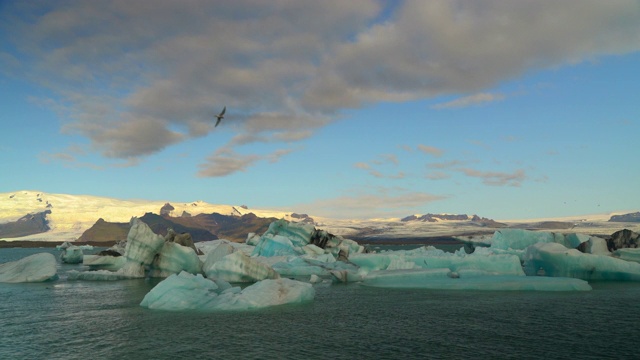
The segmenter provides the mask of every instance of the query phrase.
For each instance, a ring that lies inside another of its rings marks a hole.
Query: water
[[[636,356],[635,334],[640,316],[640,283],[593,283],[594,291],[569,293],[400,290],[369,288],[355,284],[343,285],[316,285],[316,298],[312,303],[248,312],[222,313],[172,312],[151,311],[138,306],[143,297],[159,281],[133,280],[109,282],[66,281],[64,273],[80,266],[60,264],[58,273],[62,276],[58,281],[36,284],[0,284],[0,359],[274,359],[440,359],[444,358],[505,359],[581,359],[632,358]],[[15,260],[37,252],[58,252],[51,249],[0,249],[0,263]]]

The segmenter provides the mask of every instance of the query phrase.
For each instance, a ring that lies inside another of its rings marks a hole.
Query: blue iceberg
[[[282,305],[308,302],[314,300],[315,292],[311,284],[284,278],[263,280],[241,290],[239,287],[232,287],[228,282],[217,279],[206,279],[201,274],[195,275],[184,272],[170,276],[158,284],[145,296],[140,305],[148,309],[172,311],[194,310],[211,312],[216,311],[235,311],[250,310]]]

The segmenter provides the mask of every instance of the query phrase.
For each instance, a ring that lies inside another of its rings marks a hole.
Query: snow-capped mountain
[[[322,218],[317,216],[279,210],[255,209],[245,206],[211,204],[202,201],[186,202],[138,200],[126,200],[86,195],[53,194],[37,191],[16,191],[0,194],[0,240],[11,241],[21,240],[38,241],[75,241],[88,229],[101,220],[108,223],[128,223],[132,217],[143,217],[147,212],[173,218],[217,213],[221,215],[239,217],[251,213],[260,218],[283,218],[290,221],[313,223],[317,228],[325,230],[333,234],[357,240],[368,241],[433,238],[485,234],[491,234],[496,230],[503,227],[513,227],[531,229],[541,229],[553,231],[608,235],[625,228],[640,232],[640,222],[608,222],[613,214],[601,214],[551,219],[539,219],[512,221],[500,220],[499,222],[476,216],[435,214],[413,215],[400,219],[378,219],[366,220]],[[8,233],[6,229],[11,228],[20,230],[22,225],[39,226],[43,228],[26,236],[18,232]]]

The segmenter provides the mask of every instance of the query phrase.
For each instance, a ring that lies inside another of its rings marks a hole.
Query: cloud
[[[440,171],[435,171],[427,174],[425,177],[430,180],[441,180],[451,178],[451,175],[447,173]]]
[[[271,163],[278,162],[281,157],[290,153],[293,149],[280,149],[266,155],[259,155],[251,154],[245,155],[237,153],[231,148],[226,147],[217,150],[205,160],[207,161],[199,165],[200,169],[197,175],[200,177],[220,177],[229,175],[238,172],[244,171],[251,166],[260,161],[267,161]]]
[[[482,104],[483,103],[499,101],[504,99],[504,94],[478,93],[476,94],[456,99],[445,103],[437,104],[432,106],[433,109],[439,109],[458,108],[465,107]]]
[[[518,169],[512,173],[498,172],[486,172],[468,168],[462,168],[458,170],[471,177],[481,178],[484,184],[492,186],[508,186],[519,187],[522,183],[527,177],[523,169]]]
[[[353,165],[355,168],[365,170],[374,177],[379,178],[397,179],[401,179],[405,178],[406,174],[401,171],[391,175],[383,173],[375,168],[370,164],[365,162],[358,162]],[[370,162],[374,165],[383,166],[390,164],[394,166],[398,166],[400,162],[397,156],[393,154],[382,154],[377,158]]]
[[[421,151],[425,153],[432,155],[436,157],[441,157],[444,152],[444,151],[438,148],[430,146],[420,144],[416,147]]]
[[[416,211],[433,202],[445,199],[447,197],[421,192],[415,192],[397,191],[385,188],[377,189],[376,194],[368,193],[357,193],[353,195],[347,195],[329,199],[320,200],[307,204],[301,204],[294,206],[297,208],[303,208],[313,209],[313,213],[319,216],[334,218],[370,218],[401,217]]]
[[[0,54],[0,65],[9,76],[25,78],[54,92],[55,107],[63,107],[64,130],[90,139],[93,150],[108,158],[129,159],[148,156],[175,144],[203,136],[213,131],[212,119],[222,106],[229,108],[221,131],[233,131],[236,136],[226,147],[242,146],[254,142],[277,143],[302,141],[337,118],[346,109],[366,106],[377,101],[402,101],[454,94],[474,94],[439,106],[448,108],[499,100],[500,94],[485,93],[485,89],[530,71],[574,63],[602,55],[629,53],[640,49],[640,8],[635,0],[582,0],[577,12],[574,0],[509,2],[497,0],[467,1],[445,0],[399,2],[389,14],[376,0],[330,1],[287,0],[271,2],[253,0],[223,1],[92,1],[72,0],[57,2],[37,1],[4,4],[0,24],[10,43]],[[241,171],[255,163],[256,155],[232,156],[224,174]]]

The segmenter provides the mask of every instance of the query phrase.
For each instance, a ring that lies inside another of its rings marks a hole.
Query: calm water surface
[[[138,306],[143,297],[159,281],[133,280],[107,282],[66,281],[65,272],[82,266],[59,264],[60,280],[37,284],[0,284],[0,359],[215,359],[222,358],[245,359],[461,359],[465,358],[484,359],[608,359],[637,358],[636,336],[640,318],[640,283],[594,283],[592,292],[557,293],[549,292],[496,292],[375,289],[356,285],[316,285],[316,298],[312,303],[247,312],[221,313],[169,312],[152,311]],[[0,263],[15,260],[37,252],[59,253],[51,249],[0,249]]]

